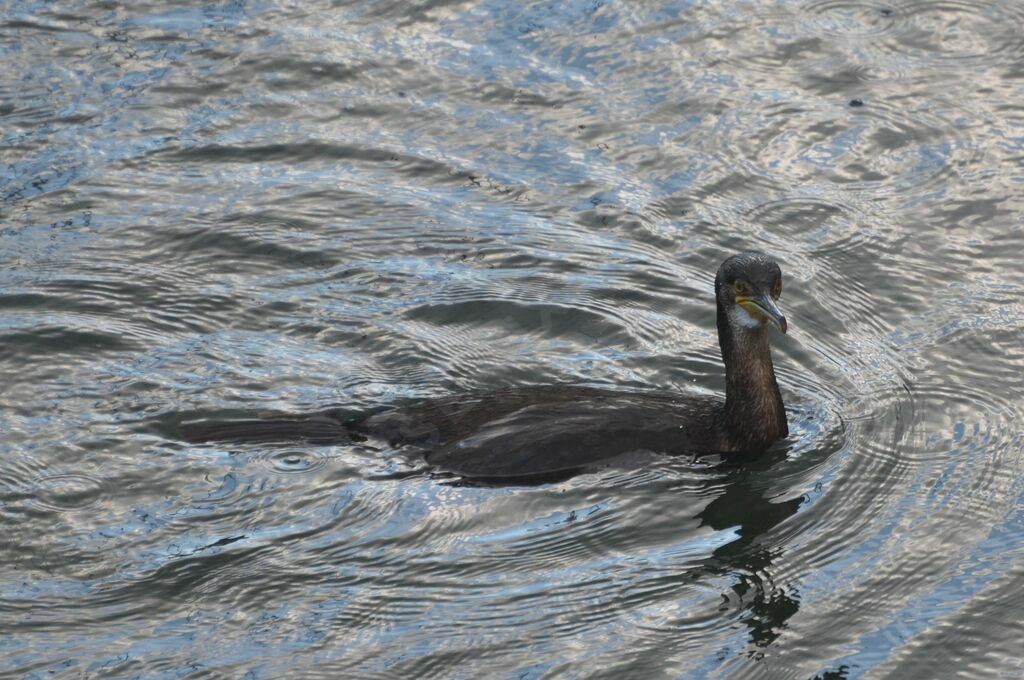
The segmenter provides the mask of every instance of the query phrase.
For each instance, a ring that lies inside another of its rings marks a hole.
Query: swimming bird
[[[628,463],[640,452],[685,453],[757,454],[788,434],[786,416],[771,357],[768,329],[771,325],[786,334],[787,320],[777,305],[782,289],[781,271],[776,261],[764,253],[746,252],[729,257],[719,267],[715,280],[718,337],[726,375],[725,399],[676,393],[630,392],[571,385],[508,388],[495,391],[461,394],[388,406],[367,414],[335,409],[309,415],[285,416],[221,423],[184,424],[185,438],[194,442],[220,440],[258,442],[302,440],[319,444],[364,441],[421,450],[428,464],[464,478],[497,481],[567,475],[618,462]]]

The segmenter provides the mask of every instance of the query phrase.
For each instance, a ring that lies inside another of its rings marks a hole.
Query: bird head
[[[781,271],[775,260],[766,254],[758,252],[745,252],[730,257],[722,263],[716,276],[715,287],[718,306],[735,332],[754,331],[771,324],[784,334],[787,330],[787,320],[777,305],[782,289]]]

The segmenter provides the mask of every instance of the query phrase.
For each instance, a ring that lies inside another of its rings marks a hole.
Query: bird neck
[[[738,328],[720,306],[719,311],[719,334],[723,360],[726,368],[726,401],[724,413],[724,433],[730,450],[754,452],[762,450],[779,438],[787,436],[788,430],[783,403],[774,372],[766,327]]]

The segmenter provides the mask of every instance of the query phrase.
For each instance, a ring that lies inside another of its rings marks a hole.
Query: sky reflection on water
[[[13,677],[351,676],[416,677],[498,674],[519,677],[915,677],[1024,675],[1024,591],[1022,214],[1024,8],[980,0],[616,3],[594,1],[553,3],[228,3],[199,5],[9,2],[0,11],[0,445],[0,518],[10,534],[0,555],[1,669]],[[785,448],[749,465],[716,469],[674,459],[529,488],[452,486],[407,453],[356,446],[186,446],[170,426],[186,416],[221,417],[276,409],[375,408],[399,399],[513,385],[582,382],[616,388],[721,392],[710,278],[725,255],[759,247],[781,260],[791,335],[776,340],[774,356],[793,431]]]

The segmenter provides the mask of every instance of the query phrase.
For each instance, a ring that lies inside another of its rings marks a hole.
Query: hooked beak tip
[[[742,306],[748,306],[748,311],[755,311],[778,329],[783,334],[787,334],[788,328],[788,323],[786,318],[773,299],[767,295],[763,295],[756,299],[747,298],[741,301]]]

